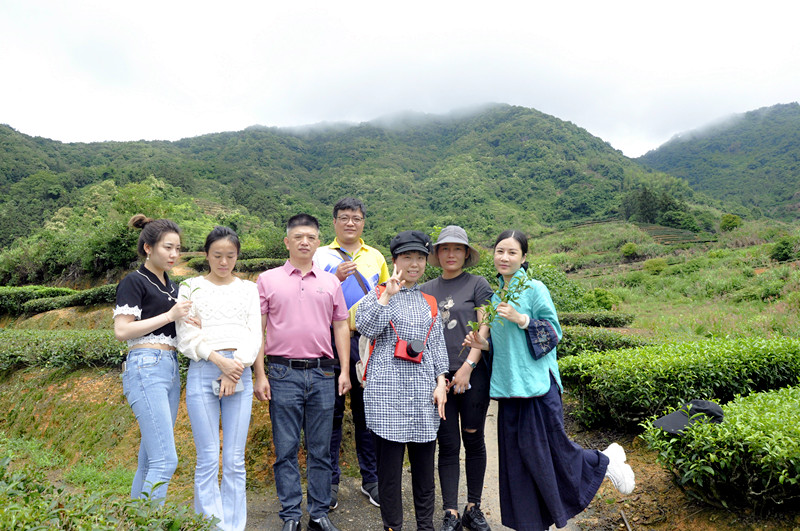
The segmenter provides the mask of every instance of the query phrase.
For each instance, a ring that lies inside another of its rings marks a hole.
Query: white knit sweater
[[[194,277],[180,284],[179,300],[192,299],[193,305],[189,315],[200,320],[202,327],[198,328],[181,320],[177,321],[178,350],[193,361],[207,360],[212,351],[224,348],[236,348],[235,358],[245,366],[249,366],[253,364],[262,342],[262,333],[259,295],[255,283],[237,278],[228,285],[216,285],[202,277]]]

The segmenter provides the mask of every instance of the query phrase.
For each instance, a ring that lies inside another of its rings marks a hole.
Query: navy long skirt
[[[592,500],[605,476],[609,458],[597,450],[586,450],[570,440],[564,430],[562,401],[559,388],[551,375],[551,389],[541,397],[498,399],[499,490],[502,525],[516,530],[545,531],[554,523],[559,527],[564,527],[569,519],[584,510]]]

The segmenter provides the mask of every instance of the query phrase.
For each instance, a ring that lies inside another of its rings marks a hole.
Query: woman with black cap
[[[437,298],[449,358],[448,389],[449,395],[445,410],[446,419],[441,422],[438,434],[438,469],[444,514],[441,531],[460,531],[463,527],[473,531],[491,531],[480,507],[487,461],[484,426],[489,403],[489,368],[478,348],[467,349],[461,345],[469,329],[468,321],[481,322],[483,313],[477,310],[491,299],[493,292],[485,277],[468,273],[463,269],[478,264],[479,251],[470,245],[465,230],[458,226],[446,226],[440,233],[427,260],[431,265],[442,268],[442,275],[422,285],[420,290]],[[458,499],[460,472],[460,453],[462,439],[464,444],[467,491],[467,504],[461,517],[458,512]],[[488,337],[488,325],[480,331],[483,337]]]
[[[431,245],[427,235],[419,231],[403,231],[393,238],[390,243],[394,271],[389,280],[361,300],[356,313],[356,327],[362,335],[373,340],[374,349],[367,364],[364,397],[367,426],[376,436],[379,491],[381,495],[381,513],[384,529],[398,531],[402,529],[403,515],[401,486],[404,454],[407,447],[411,467],[413,492],[417,527],[418,531],[433,531],[433,516],[435,499],[434,476],[435,442],[440,421],[445,416],[447,356],[441,321],[437,316],[436,301],[421,292],[416,282],[423,276]]]

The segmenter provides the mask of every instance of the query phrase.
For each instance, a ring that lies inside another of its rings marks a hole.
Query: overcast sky
[[[241,130],[251,125],[294,126],[329,121],[361,122],[407,110],[435,114],[490,102],[526,106],[577,124],[633,158],[655,148],[675,135],[733,114],[800,99],[800,1],[568,1],[415,1],[393,2],[336,0],[238,1],[0,0],[0,120],[23,133],[64,141],[171,140],[215,132]]]

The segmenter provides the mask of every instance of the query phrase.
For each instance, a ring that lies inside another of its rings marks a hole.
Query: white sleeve
[[[238,360],[245,366],[251,366],[254,362],[260,349],[263,338],[261,313],[260,308],[260,297],[256,286],[254,283],[247,281],[246,286],[247,313],[241,342],[234,357]]]
[[[202,329],[190,324],[186,323],[184,319],[180,319],[176,321],[176,328],[178,339],[178,350],[185,356],[195,361],[207,360],[213,349],[209,346]],[[193,278],[184,283],[180,286],[178,300],[182,300],[190,298],[195,278]],[[202,296],[199,289],[194,297]],[[193,316],[193,311],[188,315]]]

